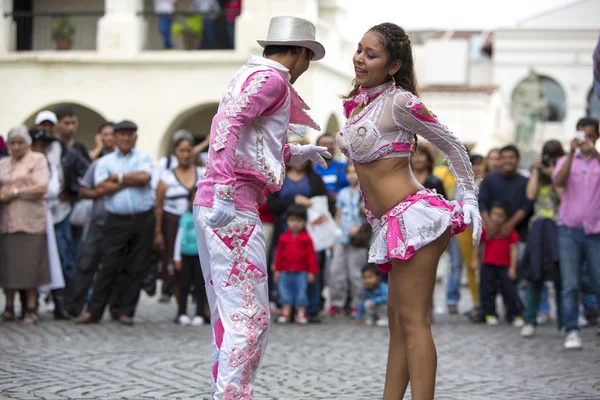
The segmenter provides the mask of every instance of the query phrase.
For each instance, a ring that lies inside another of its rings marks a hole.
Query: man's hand
[[[328,152],[326,147],[312,145],[310,144],[306,145],[290,144],[290,150],[291,154],[290,163],[293,165],[298,165],[310,160],[324,168],[327,168],[327,164],[325,158],[329,159],[333,156]]]
[[[280,278],[280,273],[279,271],[275,271],[274,274],[273,279],[274,283],[278,283]]]
[[[515,281],[517,278],[517,272],[516,268],[510,267],[508,271],[508,277],[513,281]]]
[[[308,283],[314,283],[315,281],[315,274],[311,273],[308,274],[308,280],[307,278]]]
[[[212,228],[220,228],[225,226],[232,222],[235,218],[236,214],[235,206],[233,201],[223,200],[219,198],[215,198],[211,211],[207,214],[206,219],[208,225]]]
[[[481,265],[479,259],[475,259],[477,260],[472,260],[471,264],[471,268],[474,270],[476,270],[480,269]]]
[[[370,310],[375,310],[375,306],[376,307],[373,301],[371,300],[365,300],[365,307]]]
[[[154,243],[155,247],[160,250],[162,250],[165,248],[164,237],[162,233],[160,232],[155,232]]]
[[[360,228],[361,225],[357,225],[352,227],[348,230],[350,236],[354,236],[359,232]]]
[[[578,148],[582,145],[582,142],[578,139],[574,138],[570,143],[570,148],[571,154],[574,154]]]
[[[114,194],[118,192],[124,188],[123,186],[118,184],[118,183],[110,181],[104,181],[99,184],[96,188],[97,191],[103,196],[109,196]]]
[[[181,272],[182,266],[182,262],[180,261],[174,261],[174,266],[176,271]]]

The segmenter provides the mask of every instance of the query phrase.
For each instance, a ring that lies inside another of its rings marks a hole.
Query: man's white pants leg
[[[204,207],[194,206],[195,226],[200,257],[211,314],[211,323],[213,331],[212,362],[213,379],[212,390],[214,400],[226,400],[230,399],[251,400],[253,395],[253,383],[267,344],[270,323],[265,244],[260,220],[255,212],[237,211],[235,220],[225,227],[213,229],[206,224],[206,215],[211,209]]]

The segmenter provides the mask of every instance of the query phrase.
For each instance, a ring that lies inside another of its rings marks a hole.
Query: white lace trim
[[[232,201],[234,200],[235,190],[235,189],[233,185],[225,185],[215,184],[214,188],[215,192],[215,196],[221,200]]]
[[[244,91],[230,101],[226,106],[224,112],[227,118],[220,122],[217,127],[215,134],[215,139],[212,146],[215,151],[219,151],[223,149],[227,141],[227,137],[230,133],[230,129],[232,125],[229,121],[230,118],[235,118],[250,102],[250,96],[257,94],[263,83],[270,77],[270,73],[262,71],[253,75],[253,79],[244,90]]]

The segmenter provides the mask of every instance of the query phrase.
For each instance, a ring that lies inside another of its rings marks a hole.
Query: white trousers
[[[211,323],[213,331],[212,358],[212,386],[213,400],[251,400],[253,396],[253,383],[267,345],[270,321],[265,244],[260,220],[257,213],[246,211],[238,211],[235,220],[225,227],[214,229],[206,224],[206,215],[211,209],[194,205],[195,227],[201,264],[206,285],[206,291],[211,313]]]

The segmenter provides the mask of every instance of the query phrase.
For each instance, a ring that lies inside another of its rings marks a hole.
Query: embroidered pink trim
[[[230,318],[233,330],[237,332],[244,332],[246,336],[246,343],[245,347],[233,346],[230,350],[228,357],[228,364],[233,367],[242,367],[242,375],[239,388],[232,383],[225,387],[224,400],[251,400],[253,395],[251,384],[252,377],[259,365],[262,353],[259,343],[259,339],[268,329],[270,322],[269,312],[256,301],[256,297],[254,293],[255,285],[266,278],[266,274],[247,259],[246,249],[256,225],[240,223],[229,227],[213,230],[231,251],[234,259],[234,264],[225,285],[241,289],[243,293],[242,298],[244,302],[241,310],[231,313]]]
[[[235,118],[250,102],[250,96],[257,94],[262,85],[271,75],[267,72],[262,71],[253,75],[253,79],[246,87],[243,93],[241,93],[230,101],[225,107],[224,111],[226,118],[219,123],[215,132],[216,136],[214,140],[213,147],[214,151],[219,151],[223,149],[227,140],[227,137],[230,133],[231,123],[229,122],[229,118]]]

